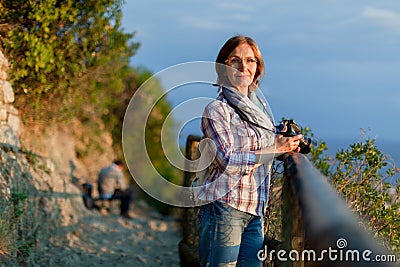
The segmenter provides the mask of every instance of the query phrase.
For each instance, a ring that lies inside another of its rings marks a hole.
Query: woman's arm
[[[210,103],[205,109],[202,120],[202,130],[205,137],[212,140],[216,147],[216,152],[215,161],[219,169],[229,175],[239,175],[248,174],[253,169],[256,162],[256,156],[254,151],[246,150],[239,146],[235,147],[235,142],[235,138],[239,138],[234,132],[231,128],[231,113],[230,115],[231,108],[225,103],[217,100]]]

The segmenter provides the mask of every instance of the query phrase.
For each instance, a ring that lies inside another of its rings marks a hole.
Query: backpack
[[[94,201],[92,196],[92,192],[93,188],[92,184],[88,183],[84,183],[83,185],[82,183],[82,199],[86,208],[91,209],[95,207]]]
[[[211,172],[214,167],[214,161],[217,151],[215,144],[213,143],[211,139],[207,139],[202,136],[196,150],[194,165],[194,169],[193,169],[196,173],[195,177],[191,183],[191,198],[195,205],[197,205],[201,202],[198,198],[198,191],[205,181],[209,176]]]

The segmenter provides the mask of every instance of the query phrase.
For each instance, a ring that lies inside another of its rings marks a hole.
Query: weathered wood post
[[[197,219],[198,207],[192,207],[190,208],[181,208],[181,221],[182,239],[179,244],[180,265],[183,267],[189,266],[192,267],[200,266],[199,262],[198,253],[198,239],[197,228],[198,224]],[[197,149],[200,141],[200,137],[198,136],[191,135],[187,137],[186,148],[185,154],[187,159],[192,160],[197,159],[198,155]],[[196,172],[184,171],[184,187],[190,187],[194,178],[195,178]],[[193,170],[192,166],[186,166],[186,170]]]
[[[282,193],[282,236],[284,241],[282,245],[282,249],[287,252],[293,251],[302,252],[305,247],[305,240],[304,226],[302,221],[301,210],[299,204],[299,200],[296,198],[294,184],[289,181],[288,178],[291,175],[286,174],[284,179]],[[304,261],[282,261],[279,266],[290,267],[304,267]],[[285,170],[290,170],[292,162],[286,158],[286,163]]]

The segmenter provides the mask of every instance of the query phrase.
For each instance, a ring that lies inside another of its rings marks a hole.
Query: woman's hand
[[[275,157],[288,152],[300,152],[300,146],[299,148],[300,139],[302,138],[302,134],[291,137],[284,137],[283,135],[279,134],[276,138],[274,146],[266,147],[262,149],[255,151],[257,166],[255,167],[257,167],[262,164],[268,164],[272,162],[272,161]]]
[[[302,134],[291,137],[284,137],[284,136],[280,134],[278,135],[277,136],[276,141],[275,152],[278,153],[284,153],[293,151],[294,152],[299,152],[300,150],[299,144],[302,137]]]

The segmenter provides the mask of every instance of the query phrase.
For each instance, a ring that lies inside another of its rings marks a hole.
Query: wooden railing
[[[292,252],[292,258],[298,257],[300,261],[281,261],[281,266],[330,266],[334,267],[361,266],[396,266],[394,255],[379,245],[374,238],[362,228],[356,215],[347,208],[346,204],[331,187],[327,180],[312,164],[304,154],[294,153],[286,156],[284,161],[285,171],[285,176],[282,194],[283,200],[283,235],[284,243],[282,249],[286,252],[284,258],[289,258],[288,254]],[[298,251],[299,255],[292,251]]]
[[[394,255],[379,245],[377,241],[361,227],[357,218],[347,207],[345,203],[332,188],[325,177],[315,168],[305,155],[296,153],[286,155],[283,159],[284,163],[285,175],[282,192],[282,230],[283,244],[272,252],[270,247],[264,257],[269,260],[273,255],[279,261],[269,262],[270,266],[291,266],[295,267],[312,266],[324,267],[383,266],[396,266]],[[182,213],[182,228],[183,238],[179,245],[179,249],[181,260],[181,266],[199,267],[197,251],[198,242],[197,233],[197,207],[184,209]],[[189,136],[186,145],[186,158],[193,160],[197,157],[196,151],[200,138],[195,136]],[[196,173],[185,172],[185,186],[189,186],[194,178]]]

